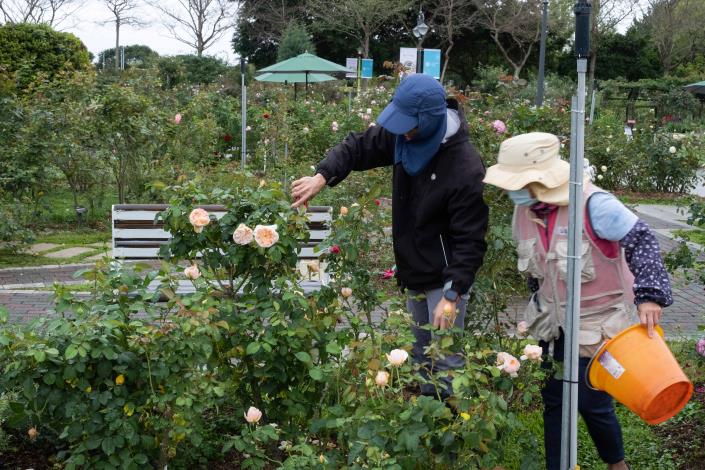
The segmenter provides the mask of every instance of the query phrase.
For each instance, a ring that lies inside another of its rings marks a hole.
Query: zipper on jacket
[[[445,262],[446,268],[448,265],[448,261],[444,244],[442,236],[442,234],[439,234],[443,255]]]

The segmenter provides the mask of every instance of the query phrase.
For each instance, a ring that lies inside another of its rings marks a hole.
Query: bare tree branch
[[[115,23],[115,28],[116,38],[114,56],[116,70],[120,70],[120,30],[122,25],[142,26],[146,24],[142,19],[135,14],[138,8],[138,0],[102,0],[113,17],[103,23]]]
[[[538,40],[540,33],[540,22],[541,0],[471,0],[477,9],[476,21],[479,25],[490,31],[491,36],[503,56],[512,67],[514,79],[518,79],[520,73],[531,53],[533,46]]]
[[[77,4],[76,0],[0,0],[0,15],[4,22],[11,23],[45,23],[55,27],[67,19],[80,5],[76,5],[76,8],[70,9],[71,6]]]
[[[435,4],[431,7],[434,13],[430,21],[445,46],[445,58],[440,77],[441,84],[443,83],[453,47],[455,37],[472,28],[476,25],[477,12],[474,7],[472,0],[437,0]]]
[[[329,0],[309,0],[308,7],[310,12],[315,12],[317,22],[313,24],[323,30],[334,30],[354,39],[359,43],[363,56],[368,58],[370,51],[370,44],[374,35],[384,24],[408,11],[413,4],[412,0],[389,0],[385,1],[373,0],[342,0],[333,2]]]
[[[162,1],[148,0],[149,4],[161,12],[165,18],[164,25],[174,39],[195,49],[197,56],[202,56],[204,51],[215,43],[226,31],[234,26],[234,20],[240,7],[240,1],[222,0],[173,0],[174,8]]]

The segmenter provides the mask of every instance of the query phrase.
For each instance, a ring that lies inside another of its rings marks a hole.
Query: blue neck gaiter
[[[447,108],[445,104],[436,108],[420,112],[418,116],[418,131],[412,140],[407,141],[405,135],[397,135],[395,150],[395,164],[401,162],[406,173],[412,176],[420,174],[429,164],[439,150],[447,129]]]

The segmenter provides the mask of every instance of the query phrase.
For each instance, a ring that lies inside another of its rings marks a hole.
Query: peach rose
[[[542,347],[537,345],[527,344],[524,349],[524,354],[519,358],[522,360],[530,360],[536,362],[540,362],[542,354]]]
[[[252,229],[245,225],[246,224],[241,223],[235,230],[233,234],[233,239],[236,244],[241,245],[246,245],[252,242],[254,237]]]
[[[352,293],[352,289],[348,287],[344,287],[342,288],[341,289],[341,294],[344,298],[348,298],[351,297]]]
[[[392,366],[401,366],[408,358],[408,352],[402,349],[393,349],[390,353],[386,355],[388,359]]]
[[[378,371],[375,378],[375,382],[378,386],[383,387],[387,386],[390,374],[386,371]]]
[[[185,268],[183,272],[189,279],[193,280],[198,279],[201,275],[201,273],[197,265],[192,265],[186,268]]]
[[[528,325],[526,321],[520,321],[517,325],[517,335],[523,337],[527,335],[528,331]]]
[[[340,211],[340,216],[345,216],[347,215],[349,211],[347,207],[343,206],[341,206]]]
[[[503,360],[502,364],[498,366],[500,370],[505,372],[512,377],[517,377],[518,375],[517,373],[521,366],[519,360],[515,357],[507,353],[504,353]],[[499,359],[499,353],[498,356]]]
[[[208,212],[201,208],[197,208],[192,210],[189,216],[189,221],[193,226],[195,231],[198,233],[202,232],[203,228],[210,223],[210,220]]]
[[[264,248],[268,248],[272,246],[279,240],[279,236],[276,230],[278,225],[257,225],[254,230],[254,238],[256,242],[259,246]]]
[[[258,408],[251,406],[244,415],[245,420],[250,424],[254,424],[259,422],[262,416],[262,413]]]

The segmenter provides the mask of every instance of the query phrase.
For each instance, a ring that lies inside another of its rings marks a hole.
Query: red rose
[[[338,245],[333,245],[332,247],[331,245],[330,252],[332,254],[339,254],[341,250],[340,249]]]
[[[264,113],[263,116],[264,119],[268,119],[270,118],[270,114],[268,113]]]
[[[378,206],[382,205],[381,204],[381,201],[379,199],[375,199],[374,203]]]
[[[232,140],[232,136],[230,134],[226,134],[223,136],[223,140],[226,142],[231,142]]]

